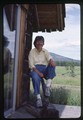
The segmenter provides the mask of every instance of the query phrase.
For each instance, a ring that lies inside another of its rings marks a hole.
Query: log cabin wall
[[[34,17],[33,12],[34,12],[34,8],[33,5],[29,5],[29,9],[27,14],[26,23],[26,30],[25,35],[26,39],[24,51],[26,51],[24,53],[23,68],[23,80],[22,84],[23,82],[22,91],[22,102],[24,103],[25,102],[29,102],[30,92],[30,78],[29,73],[30,69],[29,71],[28,59],[29,51],[31,50],[32,46],[32,39],[33,25],[34,18],[32,17]]]

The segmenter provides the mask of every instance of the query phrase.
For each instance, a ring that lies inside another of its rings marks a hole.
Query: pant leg
[[[56,75],[55,71],[55,67],[48,65],[46,69],[44,75],[45,73],[45,78],[48,79],[53,79]]]
[[[31,71],[32,82],[33,84],[34,90],[34,94],[40,94],[40,84],[41,78],[35,71]]]

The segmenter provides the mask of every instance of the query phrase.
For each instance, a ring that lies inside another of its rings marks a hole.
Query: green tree
[[[67,62],[66,61],[65,66],[66,70],[69,70],[69,63]]]
[[[75,68],[75,65],[73,61],[70,63],[70,73],[73,78],[75,75],[75,70],[74,72]]]

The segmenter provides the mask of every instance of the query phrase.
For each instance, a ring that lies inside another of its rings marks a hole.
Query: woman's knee
[[[49,71],[55,71],[55,67],[50,65],[48,65],[47,68]]]
[[[48,65],[47,69],[47,73],[46,78],[48,79],[52,79],[56,76],[55,67]]]

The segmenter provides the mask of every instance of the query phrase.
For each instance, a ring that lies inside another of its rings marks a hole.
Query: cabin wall
[[[25,39],[26,37],[25,44],[24,53],[23,68],[23,80],[22,84],[23,82],[22,86],[23,84],[22,89],[22,101],[23,103],[28,102],[29,102],[30,94],[30,77],[29,72],[30,72],[28,60],[28,56],[30,51],[32,47],[32,40],[33,26],[33,5],[31,8],[29,5],[29,9],[27,13],[26,24]]]

